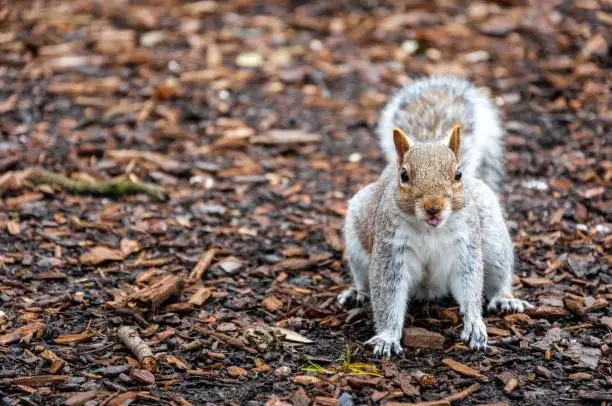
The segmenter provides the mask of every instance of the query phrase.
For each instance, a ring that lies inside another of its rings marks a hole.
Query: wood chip
[[[36,376],[31,376],[15,378],[11,380],[11,385],[21,385],[31,387],[39,387],[52,386],[61,383],[67,382],[70,378],[70,376],[64,375],[40,375]]]
[[[188,302],[196,306],[201,306],[211,297],[212,293],[212,289],[204,287],[200,287],[190,298]]]
[[[417,327],[412,327],[404,329],[403,343],[406,347],[421,348],[443,349],[445,338],[441,334],[429,331],[423,328]]]
[[[243,368],[236,366],[231,366],[227,368],[228,375],[232,377],[243,377],[248,376],[248,371],[247,371]]]
[[[156,380],[154,374],[146,370],[138,369],[132,369],[130,373],[130,378],[138,382],[142,383],[146,385],[151,385],[155,384]]]
[[[474,377],[480,379],[485,377],[479,372],[468,366],[448,358],[442,359],[442,363],[446,365],[450,368],[459,373],[463,375]]]
[[[201,280],[205,272],[211,264],[214,257],[217,251],[216,249],[212,248],[204,253],[196,265],[191,272],[189,276],[189,280]]]
[[[543,306],[539,306],[531,309],[527,309],[525,313],[529,316],[533,318],[563,318],[568,316],[569,312],[565,309],[561,307]]]
[[[281,300],[274,296],[267,296],[262,302],[262,303],[266,310],[273,313],[279,310],[283,307],[283,303]]]
[[[124,256],[121,250],[113,249],[101,246],[99,246],[92,249],[88,252],[82,255],[79,260],[82,264],[91,265],[96,265],[108,261],[120,261],[124,259]]]
[[[89,401],[95,399],[98,395],[98,391],[89,391],[85,392],[81,392],[74,395],[69,398],[64,402],[65,406],[81,406],[85,405]]]
[[[60,336],[54,340],[55,343],[60,345],[71,344],[79,343],[87,341],[96,335],[96,333],[89,331],[83,331],[85,332],[75,334],[65,335]]]
[[[251,142],[255,144],[276,144],[283,145],[308,143],[319,143],[322,137],[318,134],[309,133],[299,130],[271,130],[266,134],[252,137]]]
[[[593,379],[593,375],[588,373],[582,372],[578,372],[570,374],[569,373],[568,377],[570,380],[579,381],[591,380]]]
[[[318,378],[314,376],[304,375],[296,375],[298,376],[294,376],[291,380],[295,383],[301,385],[314,385],[318,384],[321,380]]]
[[[536,287],[552,285],[555,283],[552,280],[544,278],[534,277],[527,277],[525,278],[521,278],[522,283],[523,283],[528,286],[532,287]]]

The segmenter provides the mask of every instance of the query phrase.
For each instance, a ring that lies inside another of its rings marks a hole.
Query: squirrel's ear
[[[400,161],[401,161],[410,148],[410,142],[408,138],[400,128],[394,128],[393,133],[394,142],[397,154]]]
[[[457,158],[458,160],[459,158],[460,141],[461,135],[461,125],[457,124],[452,128],[451,133],[448,139],[448,146],[453,152]]]

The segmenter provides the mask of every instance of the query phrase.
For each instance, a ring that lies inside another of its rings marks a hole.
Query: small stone
[[[263,63],[263,57],[260,53],[256,52],[245,52],[238,55],[235,62],[239,67],[248,68],[255,68],[260,67]]]
[[[345,392],[343,393],[342,393],[338,399],[339,406],[353,406],[354,404],[352,396],[350,393]]]
[[[287,376],[291,373],[291,369],[289,367],[285,366],[283,366],[276,368],[274,371],[274,375],[278,377],[282,377]]]
[[[406,40],[401,44],[401,48],[407,55],[411,55],[417,52],[419,48],[419,44],[418,41],[414,40]]]
[[[521,183],[521,187],[528,189],[543,191],[549,190],[548,189],[548,185],[546,182],[539,180],[533,179],[529,179],[531,180],[526,180],[522,182]]]
[[[219,263],[219,267],[226,273],[228,274],[232,274],[239,270],[242,266],[242,264],[237,262],[231,261],[224,261]]]
[[[167,34],[163,31],[151,31],[141,35],[140,40],[140,45],[147,48],[154,47],[163,43],[167,38]]]
[[[360,162],[362,158],[362,155],[359,153],[353,153],[349,155],[349,162],[354,163]]]

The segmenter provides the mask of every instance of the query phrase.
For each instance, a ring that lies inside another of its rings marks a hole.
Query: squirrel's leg
[[[350,255],[349,253],[348,262],[354,285],[346,289],[338,295],[337,299],[343,306],[350,300],[354,298],[357,304],[361,304],[365,301],[369,294],[368,279],[369,258],[365,252]]]
[[[484,257],[485,277],[485,294],[489,301],[487,308],[492,311],[513,312],[522,312],[534,306],[526,301],[514,297],[512,293],[513,254],[510,241],[510,245],[509,249],[499,250],[492,255],[491,258]],[[506,253],[499,256],[500,252]]]
[[[489,301],[487,308],[489,310],[509,312],[521,312],[533,306],[527,302],[514,297],[512,293],[512,279],[514,264],[514,252],[511,238],[507,230],[503,217],[498,213],[493,213],[488,220],[483,226],[486,227],[483,231],[484,235],[492,235],[496,237],[483,239],[483,260],[485,276],[484,281],[484,291],[486,296]]]
[[[450,285],[451,293],[460,306],[460,310],[463,315],[463,331],[460,338],[467,343],[471,349],[485,349],[487,342],[487,333],[482,313],[482,308],[483,286],[484,280],[481,250],[478,243],[475,244],[470,242],[459,249],[457,268],[452,274]]]
[[[346,243],[346,251],[348,263],[352,278],[353,286],[346,289],[338,295],[337,300],[343,305],[354,298],[358,304],[363,303],[368,296],[369,292],[368,283],[368,273],[370,262],[370,256],[363,247],[360,239],[355,230],[352,222],[348,221],[345,223],[344,236]]]
[[[403,351],[400,343],[409,294],[409,285],[411,273],[409,256],[403,255],[396,255],[392,251],[390,243],[381,243],[374,246],[370,270],[370,277],[371,301],[375,323],[376,335],[365,343],[374,347],[373,351],[376,356],[390,357],[391,352],[398,354]]]

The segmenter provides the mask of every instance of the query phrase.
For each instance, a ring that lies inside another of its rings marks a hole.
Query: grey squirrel
[[[382,149],[389,161],[379,179],[363,188],[349,201],[344,226],[346,253],[354,285],[340,294],[337,299],[344,305],[351,297],[360,302],[369,296],[372,304],[376,335],[365,343],[374,346],[374,354],[387,356],[403,351],[400,343],[407,305],[411,299],[428,300],[452,295],[459,305],[463,318],[463,331],[461,337],[473,349],[485,349],[487,342],[487,333],[482,313],[483,294],[488,298],[488,309],[521,312],[532,306],[525,301],[513,297],[511,287],[514,257],[513,246],[496,193],[500,191],[503,172],[502,132],[496,108],[487,96],[468,81],[450,77],[433,77],[419,80],[406,86],[392,97],[382,112],[378,129]]]

